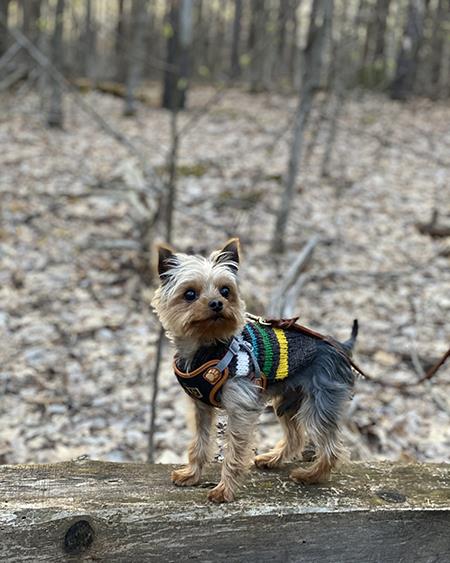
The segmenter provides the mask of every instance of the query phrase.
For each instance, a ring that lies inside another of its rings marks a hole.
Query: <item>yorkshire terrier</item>
[[[217,406],[225,409],[228,416],[225,450],[220,482],[208,493],[208,499],[217,503],[233,501],[241,478],[250,464],[252,452],[252,440],[259,415],[270,398],[284,431],[284,437],[271,451],[256,456],[254,463],[261,468],[275,468],[283,462],[301,457],[306,435],[315,447],[315,458],[310,466],[292,469],[290,478],[299,483],[314,483],[327,480],[331,471],[342,458],[344,452],[340,434],[340,427],[346,404],[351,396],[355,378],[354,370],[360,371],[351,359],[351,352],[356,340],[358,326],[355,320],[350,340],[342,343],[296,324],[294,319],[287,321],[269,321],[246,314],[244,302],[240,295],[238,284],[240,254],[239,239],[232,239],[220,250],[214,252],[207,258],[179,253],[167,246],[158,247],[158,269],[160,284],[155,293],[152,304],[168,336],[176,347],[174,370],[179,382],[192,399],[195,413],[195,436],[188,450],[188,464],[171,475],[172,481],[178,486],[190,486],[199,484],[203,467],[209,459],[211,437]]]

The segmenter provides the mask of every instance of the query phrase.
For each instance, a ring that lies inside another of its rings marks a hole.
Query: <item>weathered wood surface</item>
[[[273,473],[252,471],[237,501],[228,505],[213,505],[206,502],[206,489],[218,480],[218,465],[208,467],[202,487],[178,489],[169,482],[170,467],[161,465],[123,464],[79,460],[51,465],[0,466],[0,561],[133,561],[194,561],[261,562],[269,561],[370,562],[450,562],[450,464],[403,465],[384,463],[355,463],[342,468],[328,484],[317,486],[300,486],[288,480],[288,467]]]

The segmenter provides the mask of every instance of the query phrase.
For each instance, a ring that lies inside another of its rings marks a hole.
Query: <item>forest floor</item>
[[[318,130],[317,143],[307,152],[291,208],[285,255],[276,258],[269,253],[274,217],[286,164],[295,99],[274,94],[249,95],[236,89],[228,90],[204,117],[199,112],[213,90],[203,87],[191,92],[190,109],[178,117],[181,127],[187,126],[180,145],[179,186],[174,241],[179,248],[206,252],[223,244],[231,236],[239,235],[243,246],[242,289],[251,313],[263,314],[281,275],[312,235],[321,235],[297,307],[302,323],[345,340],[356,316],[361,324],[355,360],[380,383],[358,380],[344,436],[354,458],[445,461],[450,457],[450,365],[445,366],[430,382],[401,391],[390,385],[394,382],[414,382],[420,378],[420,364],[426,368],[448,348],[450,337],[450,238],[434,239],[418,231],[415,223],[429,221],[434,207],[440,211],[440,221],[450,223],[450,106],[419,99],[403,105],[377,95],[361,94],[350,99],[343,109],[329,178],[319,174],[327,128],[317,109],[313,115],[306,145]],[[0,97],[0,191],[2,220],[0,236],[0,463],[53,462],[83,455],[110,461],[145,461],[149,421],[150,377],[159,327],[149,307],[153,283],[137,272],[136,233],[128,201],[109,192],[111,186],[125,190],[135,161],[72,102],[66,99],[65,130],[56,132],[45,127],[38,97],[31,91]],[[170,115],[154,105],[140,106],[136,119],[123,118],[122,100],[91,91],[84,99],[140,147],[157,170],[163,170],[170,141]],[[165,347],[158,404],[156,441],[158,461],[179,462],[184,459],[189,434],[186,425],[187,402],[171,371],[171,348]],[[274,443],[280,433],[272,411],[261,417],[259,451]],[[285,132],[275,147],[272,139]]]

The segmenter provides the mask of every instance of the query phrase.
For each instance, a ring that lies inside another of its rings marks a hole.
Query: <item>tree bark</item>
[[[31,41],[35,43],[37,39],[39,32],[38,21],[40,17],[41,5],[41,0],[22,0],[22,28],[23,32]]]
[[[84,33],[83,56],[83,71],[86,77],[91,79],[95,77],[96,74],[95,69],[96,47],[96,34],[92,19],[92,0],[86,0],[85,7],[85,24]]]
[[[381,64],[384,69],[385,65],[385,39],[389,9],[390,5],[390,0],[377,0],[376,9],[376,25],[375,42],[373,60],[374,64]]]
[[[8,27],[8,14],[9,0],[0,0],[0,20],[5,24],[0,26],[0,59],[8,48],[9,43],[7,25]]]
[[[117,9],[118,9],[116,26],[115,47],[115,57],[117,66],[116,71],[116,80],[124,84],[126,77],[127,57],[126,59],[127,45],[126,47],[127,40],[126,25],[125,0],[118,0]]]
[[[291,83],[296,89],[299,85],[299,66],[298,61],[299,57],[298,40],[298,9],[300,4],[300,0],[290,0],[290,41],[288,59],[288,72],[291,79]]]
[[[419,50],[422,41],[424,24],[425,7],[423,0],[410,0],[409,3],[406,25],[397,58],[395,75],[390,88],[390,95],[392,99],[401,100],[406,100],[412,95],[417,69]]]
[[[305,130],[309,117],[315,93],[320,81],[320,77],[325,39],[332,20],[333,0],[314,0],[311,13],[307,42],[304,52],[304,65],[303,76],[295,120],[287,173],[285,178],[284,187],[279,209],[277,213],[275,228],[272,243],[272,252],[277,253],[283,252],[285,244],[285,232],[294,196],[296,179],[298,174]]]
[[[130,45],[128,51],[128,69],[126,81],[126,93],[124,109],[124,115],[129,116],[135,115],[136,111],[136,106],[135,91],[142,77],[143,64],[145,59],[145,34],[148,21],[147,4],[147,0],[133,0],[131,12],[131,28],[133,32]]]
[[[264,88],[264,54],[262,53],[264,41],[266,40],[266,9],[265,0],[252,0],[251,39],[249,36],[249,45],[251,54],[250,69],[250,93],[256,93],[261,92]]]
[[[231,78],[237,78],[241,75],[240,54],[241,23],[242,13],[242,0],[235,0],[234,9],[233,32],[232,38],[231,61]]]
[[[445,24],[450,18],[450,0],[438,0],[433,21],[433,25],[431,41],[431,60],[430,93],[433,98],[438,98],[440,94],[440,80],[444,54],[445,34]]]
[[[164,74],[164,82],[162,102],[162,106],[167,109],[185,109],[188,87],[188,81],[190,74],[190,53],[192,42],[192,0],[171,0],[167,15],[169,27],[169,31],[167,39],[167,48],[166,63],[167,67]]]
[[[51,43],[51,59],[54,66],[61,71],[63,64],[63,23],[65,0],[58,0],[56,5],[54,27]],[[63,126],[62,89],[56,81],[52,80],[51,83],[50,104],[47,119],[47,123],[49,127],[60,128],[64,127]]]

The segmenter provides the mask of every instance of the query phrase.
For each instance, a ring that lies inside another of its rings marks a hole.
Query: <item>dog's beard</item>
[[[237,315],[227,312],[225,313],[213,313],[202,318],[194,319],[189,319],[185,326],[183,336],[191,338],[199,343],[209,343],[218,340],[225,340],[230,338],[238,332],[242,323],[241,320],[241,314]]]

